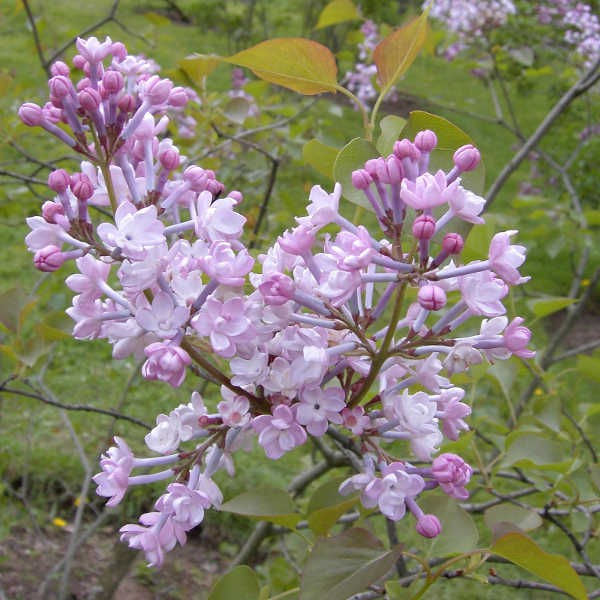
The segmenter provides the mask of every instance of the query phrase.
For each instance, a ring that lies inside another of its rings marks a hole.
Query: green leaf
[[[519,506],[506,503],[508,504],[501,504],[488,508],[484,513],[484,520],[487,526],[490,530],[494,530],[494,526],[502,522],[511,524],[517,526],[520,530],[529,531],[540,527],[543,523],[542,518],[535,512]]]
[[[223,107],[223,111],[226,117],[232,121],[239,124],[243,124],[249,113],[251,104],[245,97],[234,97],[228,101],[226,105]]]
[[[400,134],[406,125],[406,119],[393,115],[389,115],[380,120],[380,125],[381,133],[376,145],[378,151],[382,156],[386,156],[392,153],[394,144],[399,138]]]
[[[0,322],[10,331],[14,333],[18,332],[26,315],[31,310],[37,299],[31,299],[22,288],[17,286],[8,290],[0,295]]]
[[[529,300],[527,304],[529,308],[537,318],[542,318],[559,311],[577,302],[577,299],[565,297],[547,297],[545,298]]]
[[[409,115],[408,122],[400,136],[412,139],[418,132],[427,129],[434,131],[438,139],[438,144],[436,148],[431,154],[430,159],[429,169],[432,173],[439,169],[449,170],[453,165],[452,157],[455,151],[461,146],[468,144],[476,145],[470,136],[457,126],[444,118],[424,111],[412,111]],[[482,161],[475,170],[461,175],[463,185],[476,194],[483,194],[485,181],[485,168]]]
[[[337,84],[337,67],[334,56],[328,48],[314,41],[302,38],[280,38],[265,41],[229,57],[215,57],[224,62],[248,68],[258,77],[272,83],[280,85],[302,94],[311,95],[327,92],[335,92]]]
[[[468,552],[475,549],[479,536],[476,526],[471,516],[461,508],[456,500],[442,493],[432,493],[424,496],[420,503],[421,507],[425,513],[434,513],[439,519],[442,526],[442,532],[430,543],[428,552],[429,556],[443,556]]]
[[[384,95],[407,70],[415,59],[425,42],[429,29],[427,18],[428,9],[422,15],[405,26],[393,32],[378,44],[373,53],[373,59],[377,67],[378,77]]]
[[[589,226],[600,226],[600,210],[596,209],[590,209],[588,210],[584,210],[584,216]]]
[[[353,171],[363,167],[366,161],[373,158],[377,158],[379,154],[375,146],[370,142],[362,138],[355,138],[346,145],[338,154],[333,167],[333,174],[334,180],[341,183],[344,197],[351,202],[372,211],[371,205],[366,198],[363,192],[353,187],[351,176]]]
[[[497,540],[490,548],[491,552],[506,559],[557,587],[578,600],[587,600],[587,591],[578,575],[573,569],[565,557],[544,552],[531,538],[517,532],[511,532]]]
[[[506,442],[506,454],[502,462],[502,466],[514,466],[534,468],[540,468],[562,472],[566,472],[572,464],[572,458],[568,458],[561,444],[557,441],[536,433],[515,431],[509,435]]]
[[[258,487],[252,490],[245,492],[222,504],[220,510],[254,518],[293,528],[301,518],[300,514],[295,511],[295,505],[289,494],[283,490],[277,488],[263,487]]]
[[[207,600],[230,600],[233,598],[242,598],[245,600],[259,600],[260,596],[260,588],[258,578],[255,572],[247,566],[242,565],[236,567],[221,577],[216,583],[211,590]]]
[[[583,355],[579,355],[577,359],[577,370],[590,379],[594,381],[600,382],[600,359],[597,355],[591,356]]]
[[[333,179],[334,164],[339,151],[335,148],[327,145],[315,139],[306,143],[303,148],[303,161],[316,169],[320,173],[330,179]]]
[[[210,55],[192,54],[179,61],[178,66],[183,70],[193,83],[200,87],[205,77],[209,76],[215,69],[218,65],[220,61],[219,57]]]
[[[358,20],[362,18],[360,12],[351,0],[331,0],[324,8],[319,16],[315,30],[319,29],[347,21]]]
[[[358,496],[356,494],[349,497],[341,495],[338,491],[339,486],[344,478],[338,478],[329,481],[319,487],[310,498],[306,512],[310,529],[317,535],[326,535],[340,517],[356,504],[358,500]]]
[[[162,27],[171,25],[170,19],[158,13],[154,12],[147,12],[143,15],[149,22],[156,26]]]
[[[352,595],[360,592],[385,575],[393,566],[401,553],[401,549],[397,547],[387,551],[380,541],[369,531],[358,528],[351,528],[332,538],[318,538],[304,566],[301,582],[300,600],[316,600],[324,597],[328,600],[345,600]]]

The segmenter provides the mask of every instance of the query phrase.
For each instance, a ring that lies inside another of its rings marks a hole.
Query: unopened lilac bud
[[[78,82],[76,87],[77,91],[81,91],[90,87],[91,87],[91,81],[88,77],[84,77]]]
[[[374,180],[378,178],[378,163],[379,159],[370,159],[365,162],[364,167],[367,172]]]
[[[180,157],[179,153],[177,149],[173,147],[170,147],[161,153],[160,152],[158,157],[161,164],[164,168],[170,171],[175,170],[179,166],[180,162]]]
[[[61,75],[67,77],[70,75],[70,70],[67,64],[61,61],[57,61],[52,64],[51,69],[51,74],[54,76]]]
[[[220,182],[215,179],[209,179],[207,183],[206,189],[214,196],[218,196],[222,193],[224,189],[224,185]]]
[[[82,56],[78,54],[73,57],[73,58],[72,62],[75,68],[82,70],[83,70],[85,66],[87,63],[86,59]]]
[[[180,86],[176,86],[178,87],[173,87],[168,97],[168,104],[173,107],[184,107],[187,103],[189,99],[188,95],[185,89]]]
[[[123,87],[124,81],[123,77],[119,71],[113,70],[108,70],[104,75],[102,80],[102,84],[105,90],[110,94],[115,94],[119,92]]]
[[[205,191],[208,178],[207,174],[205,170],[198,166],[190,166],[184,170],[183,175],[183,179],[190,184],[192,190],[197,191]]]
[[[93,184],[85,174],[81,173],[76,173],[71,176],[70,181],[71,190],[77,199],[85,201],[92,197],[94,190]]]
[[[58,270],[65,261],[65,257],[60,248],[54,245],[48,245],[37,251],[34,256],[34,264],[37,269],[44,272],[52,272]]]
[[[385,162],[388,182],[392,184],[396,184],[401,182],[404,176],[404,172],[402,164],[400,160],[396,156],[392,154],[385,159]]]
[[[407,158],[414,160],[418,160],[420,157],[420,152],[416,146],[408,139],[402,139],[394,143],[393,152],[396,157],[400,159]]]
[[[97,111],[100,105],[102,100],[100,95],[98,91],[90,87],[89,87],[79,92],[78,99],[82,109],[89,113]]]
[[[415,146],[422,152],[429,153],[437,146],[437,136],[433,131],[429,130],[423,130],[418,133],[415,137],[414,142]]]
[[[420,240],[428,240],[432,238],[435,232],[436,222],[431,216],[427,215],[420,215],[414,220],[412,228],[412,232],[415,237]]]
[[[58,99],[62,99],[70,94],[73,88],[72,83],[67,77],[60,75],[49,78],[48,85],[51,97]]]
[[[419,534],[427,538],[432,538],[437,537],[441,533],[442,529],[441,524],[439,520],[435,515],[431,514],[423,514],[417,521],[416,529]]]
[[[54,191],[60,194],[66,191],[70,184],[70,178],[67,172],[63,169],[58,169],[50,173],[48,177],[48,186]]]
[[[120,99],[118,105],[119,109],[125,113],[133,113],[136,109],[136,100],[133,95],[128,94],[124,94]]]
[[[367,189],[372,182],[372,178],[366,170],[367,169],[360,169],[353,171],[351,176],[352,180],[352,185],[357,189],[362,190]]]
[[[474,169],[479,165],[481,158],[479,150],[472,145],[468,144],[461,147],[456,150],[453,156],[454,165],[462,172],[470,171]]]
[[[234,200],[236,205],[240,204],[243,200],[243,193],[237,190],[234,190],[229,192],[228,197]]]
[[[148,100],[153,106],[164,104],[168,99],[171,91],[173,87],[173,83],[168,79],[162,79],[156,75],[152,75],[144,84],[144,98]]]
[[[37,104],[28,102],[21,105],[18,111],[18,115],[22,122],[26,125],[31,127],[34,126],[39,126],[44,120],[43,112],[41,107]]]
[[[50,102],[44,105],[43,110],[43,118],[47,121],[53,124],[60,123],[63,119],[62,109],[56,107]]]
[[[121,62],[127,55],[127,50],[125,45],[121,42],[114,42],[111,47],[111,54]]]
[[[52,201],[45,201],[42,206],[42,217],[49,223],[56,223],[61,220],[60,217],[64,217],[64,207],[60,203]]]
[[[418,301],[421,307],[427,310],[436,311],[444,307],[447,301],[445,291],[440,287],[432,284],[428,284],[420,288],[417,295]]]
[[[457,233],[449,233],[444,236],[442,243],[442,247],[445,253],[449,255],[457,255],[461,253],[464,246],[464,242],[462,236]]]

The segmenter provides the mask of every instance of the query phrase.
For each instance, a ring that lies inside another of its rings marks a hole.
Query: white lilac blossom
[[[206,510],[220,506],[223,497],[212,477],[220,468],[234,474],[232,456],[253,437],[273,461],[305,443],[310,436],[347,435],[365,447],[364,469],[341,484],[340,493],[360,491],[361,503],[396,521],[411,513],[421,536],[435,537],[445,524],[419,507],[419,497],[435,487],[458,499],[466,498],[471,469],[457,454],[437,454],[445,438],[455,441],[468,426],[470,411],[463,389],[453,384],[452,377],[479,362],[534,357],[528,346],[531,334],[519,316],[509,322],[503,302],[511,287],[529,279],[521,274],[526,248],[511,243],[514,229],[496,234],[486,257],[462,265],[463,239],[453,228],[462,221],[480,224],[484,200],[463,185],[460,175],[477,167],[481,155],[471,144],[456,150],[452,170],[429,172],[429,156],[438,143],[435,133],[427,130],[397,142],[391,155],[368,161],[352,174],[353,187],[362,192],[375,213],[379,230],[354,225],[340,214],[342,187],[336,182],[332,193],[317,186],[311,189],[305,213],[255,260],[242,240],[244,217],[236,211],[242,196],[238,191],[227,193],[212,171],[190,164],[181,172],[178,150],[165,135],[166,117],[172,105],[180,108],[185,96],[139,57],[129,57],[122,43],[79,41],[75,66],[94,75],[72,84],[69,69],[63,63],[53,66],[51,112],[28,103],[19,110],[27,125],[40,125],[84,156],[80,173],[53,172],[48,181],[57,198],[42,205],[42,216],[30,217],[27,243],[38,269],[57,272],[69,260],[77,272],[65,279],[74,296],[68,313],[74,322],[74,338],[108,340],[116,360],[132,355],[144,360],[141,376],[178,388],[192,372],[215,384],[219,399],[209,408],[195,391],[189,401],[159,415],[144,441],[154,457],[136,458],[122,438],[100,458],[101,472],[94,477],[99,495],[118,505],[130,486],[167,480],[166,491],[138,522],[121,528],[121,540],[145,552],[150,565],[160,566],[166,554],[203,520]],[[47,126],[57,114],[67,127]],[[90,204],[102,205],[103,212],[87,210]],[[426,466],[411,466],[415,458]]]

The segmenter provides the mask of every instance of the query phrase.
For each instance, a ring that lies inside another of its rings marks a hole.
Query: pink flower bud
[[[385,159],[386,168],[387,172],[387,176],[388,182],[392,184],[396,184],[401,182],[404,176],[404,172],[402,164],[400,160],[396,156],[392,154]]]
[[[63,119],[62,109],[56,107],[50,102],[45,104],[42,110],[44,119],[53,124],[60,123]]]
[[[131,94],[126,94],[121,97],[119,101],[118,106],[121,111],[125,113],[133,113],[136,109],[136,99]]]
[[[70,185],[70,178],[67,172],[63,169],[58,169],[50,173],[48,177],[48,186],[54,191],[58,193],[64,193]]]
[[[160,153],[158,157],[161,164],[164,168],[170,171],[174,170],[179,166],[180,162],[180,158],[179,153],[177,149],[173,147],[168,147],[164,152]]]
[[[180,86],[176,86],[178,87],[173,87],[168,97],[168,104],[173,107],[183,107],[188,103],[189,98],[185,89]]]
[[[378,164],[379,160],[383,160],[380,156],[380,159],[375,159],[370,159],[365,162],[364,167],[367,172],[372,178],[373,180],[378,179]]]
[[[125,45],[121,42],[116,42],[112,44],[111,51],[112,55],[120,62],[127,56],[127,50]]]
[[[61,61],[55,61],[51,67],[51,72],[53,76],[61,75],[67,77],[70,75],[70,70],[67,64]]]
[[[228,197],[234,200],[236,205],[240,204],[243,200],[243,195],[240,191],[236,190],[234,190],[229,192]]]
[[[457,233],[449,233],[444,236],[442,243],[442,247],[444,251],[449,255],[458,255],[462,250],[464,246],[464,242],[462,236]]]
[[[93,184],[85,174],[81,173],[74,173],[70,179],[70,185],[73,193],[80,201],[85,201],[92,197],[94,190]]]
[[[425,130],[418,133],[415,137],[414,143],[417,148],[422,152],[429,153],[437,146],[437,136],[433,131],[429,130]]]
[[[428,240],[432,238],[435,232],[436,221],[432,217],[428,215],[420,215],[414,220],[412,228],[412,232],[415,237],[420,240]]]
[[[42,206],[42,217],[49,223],[57,223],[61,220],[60,217],[64,217],[64,209],[61,203],[51,201],[45,201]]]
[[[144,84],[144,98],[148,100],[153,106],[164,104],[168,99],[171,91],[173,87],[173,83],[168,79],[162,79],[156,75],[152,75]]]
[[[102,100],[100,95],[98,91],[90,87],[89,87],[79,92],[78,97],[79,102],[82,108],[87,112],[91,113],[97,111],[100,105]]]
[[[206,189],[214,196],[218,196],[222,193],[224,189],[224,185],[220,182],[215,179],[209,179],[207,183]]]
[[[41,107],[34,103],[25,103],[18,109],[18,115],[22,122],[26,125],[31,127],[34,126],[39,126],[44,120],[43,112]]]
[[[102,84],[105,90],[110,94],[115,94],[119,92],[123,87],[124,83],[123,77],[119,71],[113,70],[108,70],[104,75],[102,80]]]
[[[526,348],[531,338],[531,331],[526,327],[521,325],[524,320],[520,317],[516,317],[506,328],[504,332],[504,345],[513,354],[522,358],[532,358],[536,355],[535,351],[529,350]]]
[[[60,75],[49,78],[48,85],[51,97],[61,100],[70,94],[73,87],[72,82],[67,77]]]
[[[36,252],[34,256],[34,264],[37,269],[44,272],[52,272],[58,270],[65,261],[65,257],[60,248],[54,245],[48,245]]]
[[[77,83],[76,87],[77,91],[81,91],[87,88],[91,87],[91,81],[88,77],[84,77]]]
[[[192,190],[197,191],[204,191],[206,188],[208,180],[207,174],[205,170],[198,166],[190,166],[184,170],[183,175],[183,179],[190,184]]]
[[[441,309],[447,302],[445,291],[440,287],[432,284],[428,284],[419,289],[417,297],[420,306],[427,310],[431,310],[435,311]]]
[[[441,524],[439,520],[435,515],[431,514],[423,514],[417,521],[416,529],[419,534],[427,538],[432,538],[437,537],[441,533],[442,529]]]
[[[468,144],[461,147],[456,150],[453,156],[454,165],[462,172],[470,171],[476,168],[480,162],[481,158],[479,150],[472,145]]]
[[[73,57],[73,58],[72,62],[75,68],[82,70],[83,70],[85,66],[87,63],[86,59],[82,56],[78,54]]]
[[[365,169],[359,169],[352,172],[352,185],[357,189],[362,190],[367,189],[372,182],[372,178],[369,174]]]
[[[412,160],[418,160],[420,156],[420,152],[416,146],[408,139],[405,139],[394,142],[393,153],[398,159],[408,158]]]

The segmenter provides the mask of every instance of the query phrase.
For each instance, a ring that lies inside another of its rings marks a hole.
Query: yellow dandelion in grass
[[[534,394],[534,395],[539,396],[541,396],[543,394],[543,390],[539,387],[535,389]]]
[[[581,284],[582,288],[583,287],[589,286],[590,282],[590,280],[586,278],[587,279],[582,279]]]
[[[67,523],[65,520],[59,517],[56,517],[52,520],[52,524],[57,527],[62,528],[66,527]]]
[[[74,506],[77,507],[81,504],[81,497],[76,497],[73,502]]]

